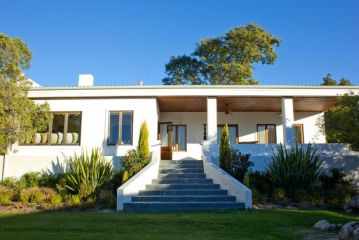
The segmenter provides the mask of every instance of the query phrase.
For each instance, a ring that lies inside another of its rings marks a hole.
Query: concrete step
[[[187,211],[199,211],[212,210],[216,211],[237,210],[244,210],[244,204],[236,202],[185,202],[187,203],[181,202],[150,202],[152,203],[144,202],[130,202],[124,204],[124,211],[139,212],[152,212]]]
[[[180,189],[172,190],[174,189],[171,189],[167,190],[140,190],[138,196],[192,196],[197,195],[195,196],[209,195],[213,196],[214,195],[227,195],[228,191],[227,190],[217,189],[204,189],[190,190]]]
[[[209,184],[213,183],[213,181],[212,179],[200,178],[160,178],[152,181],[153,184],[197,184]]]
[[[187,178],[206,178],[206,175],[203,173],[172,173],[162,173],[164,174],[159,173],[158,176],[158,178],[182,178],[180,179]]]
[[[180,168],[176,169],[159,169],[159,174],[169,174],[169,173],[173,174],[196,173],[204,173],[204,170],[199,168],[198,169],[196,168]]]
[[[220,195],[216,195],[188,196],[157,196],[154,195],[150,196],[136,196],[132,197],[132,202],[235,202],[236,198],[234,196],[230,196],[224,195],[225,196]]]
[[[203,165],[203,161],[201,160],[161,160],[160,163],[160,165],[192,165],[190,164],[195,165]]]
[[[220,188],[219,184],[152,184],[150,185],[146,185],[146,190],[159,190],[178,189],[185,189],[189,190],[194,189],[218,189]]]
[[[161,165],[160,164],[159,169],[202,169],[203,171],[203,165],[193,164],[180,165],[174,164],[171,164],[167,165]]]

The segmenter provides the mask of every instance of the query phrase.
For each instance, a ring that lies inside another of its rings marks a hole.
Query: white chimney
[[[93,86],[94,80],[94,78],[92,74],[81,74],[79,75],[78,86],[81,87],[89,87]]]

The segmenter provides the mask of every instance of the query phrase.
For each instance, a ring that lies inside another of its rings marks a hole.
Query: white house
[[[39,133],[33,138],[12,146],[11,150],[0,163],[1,177],[18,176],[30,171],[40,171],[61,172],[64,168],[64,156],[70,156],[84,148],[101,147],[105,156],[114,163],[116,167],[120,166],[120,157],[125,155],[128,150],[136,147],[141,123],[146,120],[149,130],[149,137],[153,161],[158,162],[160,158],[178,160],[203,160],[204,170],[216,182],[224,188],[233,188],[227,180],[223,180],[216,165],[218,161],[218,147],[217,140],[223,124],[228,124],[230,133],[230,141],[233,147],[240,149],[244,153],[250,153],[255,165],[253,170],[263,170],[267,161],[271,159],[273,148],[278,144],[299,144],[316,143],[326,161],[325,167],[341,167],[358,176],[358,153],[350,150],[346,144],[326,144],[325,136],[319,125],[324,112],[334,105],[337,96],[350,92],[359,93],[359,86],[263,86],[259,85],[249,86],[124,86],[93,86],[93,75],[80,75],[79,85],[75,87],[34,87],[29,92],[29,97],[39,103],[48,102],[53,116],[53,121],[49,124],[49,128]],[[142,173],[142,180],[134,180],[127,195],[133,195],[158,175],[158,163],[147,167],[152,171]]]

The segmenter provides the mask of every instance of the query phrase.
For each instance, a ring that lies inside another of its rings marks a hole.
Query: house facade
[[[346,144],[327,144],[324,133],[320,126],[324,112],[334,106],[337,96],[350,92],[359,93],[359,87],[353,86],[263,86],[259,85],[251,86],[92,86],[91,76],[81,74],[78,87],[34,87],[29,92],[29,97],[39,103],[47,102],[50,106],[53,118],[47,129],[40,129],[32,139],[25,139],[11,147],[10,151],[0,163],[2,178],[13,176],[17,177],[29,171],[63,172],[66,167],[65,156],[72,156],[84,149],[100,147],[105,155],[116,167],[120,167],[121,159],[129,150],[137,146],[141,122],[146,121],[149,131],[149,139],[151,150],[157,149],[157,159],[187,160],[185,159],[199,160],[206,159],[213,162],[218,162],[218,141],[222,127],[227,123],[229,127],[229,136],[232,147],[237,148],[242,152],[251,154],[251,159],[255,163],[254,170],[263,170],[278,143],[289,145],[315,143],[326,160],[326,167],[341,167],[358,176],[358,153],[350,150]]]

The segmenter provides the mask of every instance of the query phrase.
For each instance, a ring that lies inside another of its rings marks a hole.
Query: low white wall
[[[157,144],[151,147],[151,162],[144,168],[134,176],[130,178],[127,182],[117,189],[117,211],[123,211],[124,203],[131,201],[133,195],[137,195],[140,190],[144,190],[146,185],[151,183],[153,179],[157,179],[158,175],[160,160],[160,141]]]
[[[359,152],[351,151],[348,144],[316,144],[312,146],[317,147],[317,152],[323,161],[322,170],[327,171],[332,168],[342,168],[348,173],[354,177],[354,178],[359,180]],[[233,148],[240,150],[243,154],[247,153],[251,154],[250,159],[254,164],[253,171],[263,171],[266,169],[267,163],[271,161],[272,159],[273,152],[277,152],[277,144],[238,144],[236,145],[232,145]],[[211,159],[218,164],[219,154],[219,145],[215,144],[211,153]]]
[[[221,188],[227,190],[230,195],[235,196],[237,201],[244,203],[246,209],[252,208],[252,191],[244,185],[220,168],[218,164],[218,160],[213,162],[214,158],[213,154],[216,150],[216,145],[211,144],[208,142],[204,142],[203,147],[203,160],[204,170],[208,178],[213,179],[214,183],[219,184]]]
[[[0,155],[0,180],[1,180],[5,179],[3,177],[3,170],[4,156],[2,155]]]

